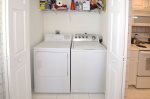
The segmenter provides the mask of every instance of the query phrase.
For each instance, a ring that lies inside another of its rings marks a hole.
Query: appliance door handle
[[[133,16],[135,17],[131,17],[134,19],[138,19],[138,16]]]

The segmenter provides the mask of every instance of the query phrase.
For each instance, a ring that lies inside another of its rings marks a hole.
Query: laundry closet
[[[4,54],[8,54],[9,60],[7,65],[8,67],[8,79],[11,80],[7,82],[10,88],[9,92],[12,99],[20,99],[23,97],[27,97],[23,99],[31,99],[31,94],[36,95],[37,99],[41,97],[44,94],[52,95],[55,94],[65,94],[63,93],[72,94],[100,94],[102,95],[101,99],[124,99],[125,87],[126,56],[127,46],[128,19],[129,1],[127,0],[119,1],[121,0],[102,0],[103,4],[102,9],[98,8],[91,10],[85,5],[83,7],[84,11],[78,10],[74,10],[74,7],[72,7],[72,1],[77,2],[73,0],[70,1],[66,0],[59,0],[57,7],[56,5],[52,5],[47,8],[43,8],[44,0],[25,0],[23,1],[17,0],[5,2],[6,6],[6,15],[8,15],[5,20],[9,20],[5,24],[4,30],[6,31],[6,35],[8,42],[5,42],[8,47],[6,53]],[[49,44],[51,44],[56,47],[61,49],[57,50],[52,48],[51,51],[55,53],[60,51],[64,52],[61,54],[57,54],[58,58],[53,54],[48,54],[50,46]],[[59,66],[52,69],[48,63],[53,63]],[[82,54],[79,52],[82,48],[86,49],[86,53]],[[46,45],[44,54],[40,48]],[[52,76],[56,76],[56,72],[60,74],[58,78],[53,78]],[[44,64],[48,68],[41,69],[42,65],[40,64]],[[67,56],[67,63],[63,63],[63,61],[66,61],[66,58],[60,58]],[[103,66],[99,68],[95,66],[99,64]],[[63,64],[67,64],[67,67],[62,68]],[[58,6],[59,5],[63,6],[60,11]],[[83,40],[83,42],[78,45],[78,42]],[[59,78],[60,76],[65,77],[67,74],[66,78]],[[49,43],[50,42],[55,42],[57,39],[57,43]],[[61,48],[61,46],[65,46],[65,49]],[[50,58],[53,62],[48,62]],[[62,73],[61,71],[66,71],[68,72]],[[40,76],[46,78],[37,78]],[[49,84],[53,85],[50,87],[47,85]],[[51,79],[48,78],[50,73]],[[47,83],[44,83],[44,80],[47,81]],[[13,89],[18,89],[14,92]],[[66,4],[68,8],[66,11]],[[14,31],[11,34],[10,31]],[[63,83],[65,85],[62,88]],[[58,41],[60,43],[57,45]],[[51,69],[50,71],[47,69]],[[73,74],[77,73],[77,75]],[[56,71],[58,70],[61,72]]]

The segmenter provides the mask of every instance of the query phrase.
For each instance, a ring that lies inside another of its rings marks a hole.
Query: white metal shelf
[[[95,9],[97,10],[84,11],[70,10],[40,10],[41,12],[48,13],[99,13],[100,14],[105,12],[103,11],[98,10],[100,9]]]

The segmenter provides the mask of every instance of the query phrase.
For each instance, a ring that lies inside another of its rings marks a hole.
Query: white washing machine
[[[98,35],[90,34],[77,34],[73,36],[73,40],[71,52],[71,92],[74,93],[104,93],[105,89],[106,77],[106,48],[100,43],[99,42],[99,37]]]
[[[71,35],[61,34],[46,34],[45,39],[43,42],[34,47],[34,88],[35,92],[42,93],[70,93],[70,55],[71,39]]]

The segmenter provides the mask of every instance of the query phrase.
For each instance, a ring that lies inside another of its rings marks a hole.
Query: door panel
[[[29,5],[29,1],[27,0],[7,0],[6,13],[7,17],[6,22],[7,42],[8,40],[7,45],[8,62],[9,80],[9,87],[10,99],[31,99],[31,87],[30,62],[30,58],[29,39],[29,20],[28,16],[29,10],[28,12]]]
[[[24,66],[19,66],[22,68],[17,69],[15,75],[15,81],[17,86],[15,86],[16,92],[16,97],[19,99],[28,99],[27,96],[29,96],[25,93],[27,93],[26,90],[27,92],[27,87],[26,86],[28,85],[23,85],[27,83],[25,83],[27,80],[25,73],[26,75],[26,70],[25,72],[26,68],[26,65],[22,65]]]
[[[106,90],[106,99],[124,99],[124,90],[123,90],[125,86],[124,84],[125,80],[124,73],[126,69],[125,70],[126,62],[126,54],[127,48],[128,26],[128,8],[129,1],[127,0],[107,0],[107,6],[108,24],[108,34],[107,56],[107,65]]]
[[[110,77],[109,80],[111,82],[107,82],[110,84],[108,85],[107,83],[107,87],[109,87],[109,91],[107,91],[109,95],[108,94],[109,98],[107,96],[106,99],[123,99],[121,98],[122,96],[122,84],[123,70],[121,66],[123,65],[123,62],[118,62],[118,59],[117,61],[113,60],[110,58],[111,59],[107,60],[111,62],[111,64],[109,64],[110,69],[109,73],[110,71],[109,76]]]
[[[25,51],[25,39],[26,41],[25,35],[26,31],[25,33],[25,20],[24,20],[26,13],[25,15],[24,11],[20,10],[13,10],[13,21],[14,25],[13,25],[14,39],[14,46],[15,50],[14,48],[15,54],[18,54],[22,52],[23,51]]]
[[[35,58],[37,71],[36,72],[39,77],[55,77],[53,78],[57,77],[55,78],[63,77],[67,77],[68,75],[67,76],[68,70],[68,54],[66,53],[60,53],[44,52],[38,52],[34,55],[36,55]]]

